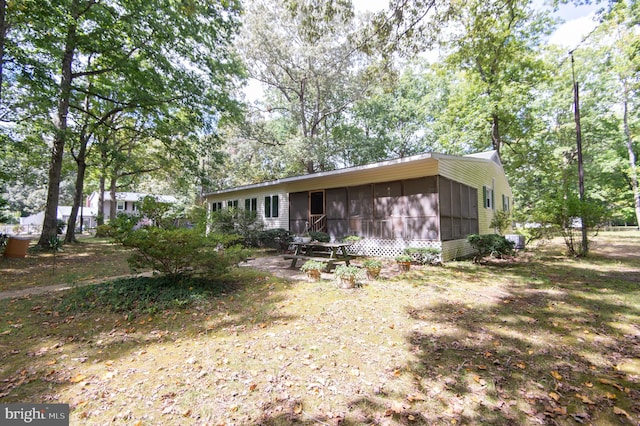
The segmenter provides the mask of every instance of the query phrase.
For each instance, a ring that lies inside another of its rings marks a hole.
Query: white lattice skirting
[[[354,243],[354,244],[349,247],[348,252],[353,255],[360,256],[387,257],[394,257],[402,253],[407,248],[421,248],[432,247],[442,249],[442,245],[440,241],[416,241],[377,239],[364,239]]]

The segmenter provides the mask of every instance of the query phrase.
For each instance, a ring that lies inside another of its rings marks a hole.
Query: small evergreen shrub
[[[121,239],[123,245],[135,249],[128,261],[133,270],[150,268],[165,274],[174,282],[179,281],[180,276],[201,275],[213,277],[222,275],[229,267],[246,259],[249,254],[238,245],[238,237],[218,234],[205,235],[192,229],[181,228],[167,229],[149,227],[131,231]]]
[[[313,240],[320,242],[328,242],[330,241],[330,237],[328,233],[322,232],[309,232],[309,234]]]
[[[273,229],[268,229],[261,231],[258,235],[258,239],[261,247],[266,247],[273,248],[278,250],[285,251],[293,240],[295,234],[292,232],[283,228],[277,228]]]
[[[503,236],[496,234],[488,234],[484,235],[472,234],[467,237],[467,240],[474,249],[478,251],[474,258],[474,262],[478,262],[482,258],[489,256],[498,258],[502,258],[506,256],[512,256],[514,253],[514,242],[508,240]]]

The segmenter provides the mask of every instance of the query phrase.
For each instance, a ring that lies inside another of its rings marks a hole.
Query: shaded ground
[[[25,258],[6,258],[0,255],[0,292],[13,290],[32,289],[39,287],[59,286],[66,287],[73,283],[100,281],[105,278],[132,274],[126,260],[130,253],[120,245],[114,244],[105,239],[89,238],[85,237],[75,244],[65,244],[60,252],[54,254],[50,251],[36,247],[37,239],[32,240],[30,248]]]
[[[0,301],[0,402],[50,401],[71,403],[73,424],[259,425],[372,424],[396,425],[471,424],[514,425],[562,424],[637,425],[640,420],[640,263],[640,235],[600,236],[593,248],[594,256],[587,260],[565,259],[555,244],[522,256],[515,262],[483,266],[453,261],[442,267],[415,268],[400,276],[389,263],[379,281],[364,281],[359,289],[343,290],[327,274],[322,282],[310,283],[280,259],[256,259],[240,269],[221,291],[191,306],[133,315],[96,308],[89,310],[61,310],[60,305],[71,293]]]

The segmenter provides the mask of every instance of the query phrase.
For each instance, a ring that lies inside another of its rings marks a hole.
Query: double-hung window
[[[485,208],[490,209],[494,209],[494,197],[493,188],[488,186],[483,186],[483,196],[484,200],[483,203]]]
[[[257,198],[251,198],[249,199],[245,199],[245,211],[252,212],[256,212],[257,210]]]
[[[273,195],[271,196],[266,196],[264,200],[264,213],[266,218],[277,218],[279,215],[279,195]]]

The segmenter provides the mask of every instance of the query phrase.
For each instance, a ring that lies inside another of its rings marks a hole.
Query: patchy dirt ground
[[[481,266],[465,262],[451,262],[441,267],[419,267],[401,275],[389,263],[378,281],[361,281],[361,288],[341,290],[328,273],[321,282],[311,283],[281,258],[257,258],[238,270],[235,287],[191,306],[141,315],[109,312],[98,306],[90,310],[62,311],[57,308],[67,293],[0,301],[0,402],[47,401],[70,403],[72,410],[71,424],[186,425],[364,425],[443,425],[462,424],[527,425],[551,424],[637,425],[640,420],[640,299],[638,288],[639,261],[633,256],[612,257],[602,249],[616,245],[616,238],[595,245],[593,259],[566,259],[560,255],[561,247],[552,245],[508,263]],[[640,236],[623,243],[640,250]]]

